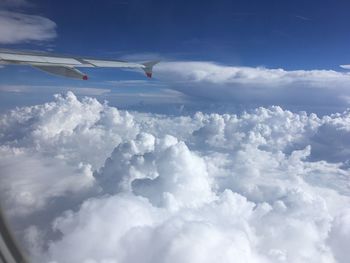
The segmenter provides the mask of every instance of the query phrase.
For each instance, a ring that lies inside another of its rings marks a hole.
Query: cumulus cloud
[[[271,69],[260,67],[252,67],[230,66],[222,65],[210,62],[176,61],[174,62],[163,62],[156,66],[155,71],[155,76],[161,80],[165,81],[170,84],[172,88],[194,97],[212,101],[229,102],[234,104],[269,105],[274,104],[288,107],[293,106],[301,106],[305,109],[309,109],[314,110],[318,108],[336,107],[344,109],[349,105],[347,99],[350,94],[349,88],[350,80],[350,73],[339,72],[331,70],[296,70],[290,71],[282,69]]]
[[[350,240],[350,210],[348,209],[342,212],[342,213],[335,218],[334,221],[330,234],[329,242],[334,252],[335,258],[340,262],[345,262],[347,257],[347,251],[346,244],[349,244]]]
[[[2,200],[6,210],[8,211],[9,215],[28,215],[34,211],[42,209],[50,200],[71,193],[82,191],[91,187],[94,181],[92,174],[91,165],[80,163],[75,166],[67,166],[61,159],[48,159],[38,155],[19,150],[11,151],[3,146],[0,150],[2,157],[0,163],[1,175],[1,184],[7,187],[2,187],[4,199]]]
[[[47,18],[41,16],[35,15],[31,15],[10,11],[0,11],[0,43],[5,44],[11,44],[32,41],[44,41],[51,40],[56,37],[56,24],[51,20]]]
[[[232,262],[347,262],[347,245],[349,238],[350,169],[347,139],[349,135],[349,111],[322,117],[304,112],[294,113],[276,106],[266,108],[262,107],[239,114],[206,114],[199,112],[189,116],[170,116],[123,111],[89,98],[78,100],[72,92],[45,104],[15,109],[1,115],[0,128],[1,156],[0,160],[1,178],[1,195],[17,235],[35,262],[152,262]]]

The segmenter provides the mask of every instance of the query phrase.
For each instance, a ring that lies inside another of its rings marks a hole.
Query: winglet
[[[144,70],[147,77],[150,78],[152,77],[152,73],[153,67],[154,65],[160,62],[161,61],[150,61],[148,62],[142,63],[144,66],[143,70]]]

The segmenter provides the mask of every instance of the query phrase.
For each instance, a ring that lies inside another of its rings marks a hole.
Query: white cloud
[[[339,66],[345,69],[350,69],[350,65],[341,65]]]
[[[253,206],[242,197],[226,191],[221,200],[203,208],[204,211],[198,210],[192,210],[171,215],[164,210],[154,207],[145,199],[133,196],[123,195],[99,199],[92,199],[86,202],[78,214],[70,212],[55,221],[54,227],[64,233],[64,239],[56,243],[52,243],[49,249],[50,256],[61,262],[80,262],[84,261],[99,262],[194,262],[215,262],[218,258],[225,262],[230,262],[233,258],[237,262],[264,262],[257,259],[265,259],[257,255],[251,248],[254,244],[248,228],[244,229],[247,220],[251,215]],[[75,252],[76,246],[68,248],[66,243],[78,244],[84,236],[86,240],[80,254]],[[90,238],[90,229],[100,229],[93,238]],[[103,246],[96,247],[96,240],[103,241]],[[228,226],[224,223],[231,225],[229,232],[226,232]],[[240,219],[231,218],[229,217],[239,215]],[[80,221],[78,230],[75,224]]]
[[[95,99],[86,97],[80,102],[72,92],[68,92],[65,97],[59,95],[55,96],[55,102],[48,103],[35,107],[26,107],[10,111],[0,119],[0,141],[3,143],[12,141],[14,147],[20,147],[25,146],[47,155],[63,159],[74,164],[81,162],[92,164],[94,170],[101,165],[116,145],[120,143],[122,139],[128,138],[132,138],[138,133],[139,127],[134,121],[134,117],[127,112],[120,112],[116,108],[110,107],[106,104],[101,104]],[[23,127],[23,129],[18,129],[18,127]]]
[[[197,113],[192,116],[173,117],[161,115],[121,111],[90,98],[79,100],[71,92],[64,96],[56,96],[55,101],[42,105],[16,109],[2,115],[0,119],[1,165],[1,194],[17,231],[35,261],[81,262],[214,262],[345,262],[349,237],[348,213],[350,200],[348,138],[350,133],[349,122],[350,111],[318,118],[315,114],[293,113],[278,107],[260,108],[240,114],[209,114]],[[43,213],[51,216],[40,217]]]
[[[51,40],[56,37],[56,24],[51,20],[47,18],[40,16],[35,15],[31,15],[10,11],[0,11],[0,43],[5,44],[9,44],[25,42],[32,41],[44,41]]]
[[[350,240],[350,211],[348,208],[335,218],[330,234],[329,242],[334,252],[335,257],[338,261],[339,262],[346,262],[348,259],[348,255],[347,250],[348,252],[347,244],[349,244]]]
[[[124,191],[132,191],[136,194],[141,195],[146,197],[156,206],[175,201],[177,207],[195,207],[210,201],[214,198],[210,188],[210,179],[207,173],[204,161],[188,149],[184,142],[178,142],[176,138],[169,135],[156,141],[153,135],[142,133],[136,137],[136,139],[120,145],[114,150],[110,158],[107,159],[104,167],[95,176],[106,193],[116,193]]]
[[[255,68],[251,67],[229,66],[222,65],[211,62],[193,62],[179,61],[177,62],[163,62],[156,66],[158,73],[164,78],[175,80],[177,76],[179,77],[178,81],[195,82],[207,82],[217,84],[235,84],[248,85],[260,87],[274,87],[279,88],[291,84],[301,83],[306,85],[308,84],[312,87],[326,87],[330,84],[343,84],[350,81],[350,74],[329,70],[300,70],[288,71],[281,69],[271,69],[260,67]],[[332,89],[334,85],[327,87]]]
[[[337,107],[343,109],[349,105],[345,98],[350,96],[350,90],[348,89],[350,82],[350,73],[340,72],[329,70],[298,70],[290,71],[282,69],[273,69],[222,65],[210,62],[177,61],[175,62],[162,62],[154,68],[154,76],[168,84],[174,89],[198,99],[205,99],[211,101],[229,102],[231,104],[258,105],[281,105],[286,107],[295,106],[302,106],[303,109],[312,111],[318,108]]]
[[[8,147],[2,147],[0,150],[2,157],[0,163],[0,167],[2,175],[0,181],[2,185],[3,204],[9,215],[16,215],[25,216],[39,210],[43,209],[47,204],[52,199],[74,193],[83,191],[92,187],[94,183],[94,179],[92,175],[91,165],[80,163],[76,165],[67,166],[63,161],[58,158],[45,158],[45,156],[34,154],[25,150],[17,150],[9,152]]]

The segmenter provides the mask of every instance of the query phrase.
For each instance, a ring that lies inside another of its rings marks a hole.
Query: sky
[[[31,262],[138,263],[178,262],[299,263],[347,263],[350,237],[350,72],[338,66],[342,64],[350,64],[348,27],[350,2],[341,1],[55,1],[0,0],[0,48],[33,50],[92,57],[135,61],[162,60],[154,68],[153,79],[147,79],[141,71],[113,69],[83,69],[89,76],[88,82],[52,76],[25,66],[0,66],[0,201],[12,232],[26,256]]]
[[[85,69],[91,79],[86,83],[47,75],[27,67],[5,67],[0,70],[0,80],[2,97],[1,110],[5,110],[14,105],[32,105],[36,102],[42,102],[63,88],[70,89],[85,88],[102,89],[107,91],[100,96],[101,100],[108,98],[113,105],[140,109],[148,105],[147,110],[162,111],[164,105],[159,105],[159,93],[169,98],[169,89],[185,92],[188,79],[178,75],[170,66],[167,72],[161,69],[169,62],[207,62],[224,67],[280,69],[287,71],[303,70],[313,75],[313,70],[337,71],[345,75],[347,71],[338,66],[349,63],[350,57],[348,53],[349,37],[347,26],[350,22],[347,11],[350,5],[347,1],[204,1],[45,1],[1,0],[2,17],[0,47],[29,50],[35,50],[80,56],[138,61],[160,59],[163,63],[156,67],[153,81],[145,81],[144,76],[133,72],[111,69]],[[267,103],[286,106],[292,110],[307,110],[323,114],[346,109],[343,101],[323,106],[317,105],[310,110],[312,103],[304,103],[300,104],[297,100],[287,104],[282,101],[278,99]],[[194,98],[191,90],[190,107],[197,109],[209,104],[218,104],[209,94],[203,104],[203,92]],[[189,101],[173,94],[166,102],[174,105],[185,104]],[[25,100],[17,94],[9,94],[9,90],[26,90],[27,95]],[[349,92],[342,91],[335,94],[348,98]],[[259,105],[269,105],[257,98],[253,100]],[[186,67],[188,71],[196,73],[196,68]],[[32,91],[36,85],[36,92],[29,92],[28,82]],[[40,86],[44,94],[37,96]],[[311,97],[308,93],[298,97]],[[163,75],[157,74],[161,70]]]
[[[31,1],[30,5],[13,8],[32,14],[40,15],[55,22],[57,37],[46,44],[59,53],[107,57],[112,56],[116,57],[134,53],[154,53],[175,59],[200,60],[222,62],[230,65],[251,66],[281,67],[285,69],[338,69],[338,65],[349,62],[348,48],[350,38],[346,27],[350,22],[347,10],[350,8],[350,4],[346,1],[258,1],[136,1],[48,1]],[[17,47],[30,48],[34,46],[21,44]]]

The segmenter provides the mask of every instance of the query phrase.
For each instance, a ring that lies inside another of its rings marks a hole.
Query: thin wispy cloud
[[[0,92],[19,93],[27,94],[25,93],[44,94],[50,94],[60,92],[64,92],[73,91],[75,94],[80,95],[98,96],[104,94],[111,92],[111,90],[102,88],[85,87],[63,86],[55,86],[43,85],[39,86],[31,85],[1,85],[0,83]]]
[[[308,17],[300,15],[295,14],[294,16],[293,14],[294,17],[300,20],[307,21],[312,21],[312,19]]]
[[[27,7],[31,5],[27,0],[0,0],[0,7],[5,7],[9,8],[14,7]]]
[[[4,11],[0,11],[0,44],[11,44],[34,41],[46,41],[54,39],[57,35],[56,30],[56,23],[49,19],[41,16],[35,15],[31,15],[10,11],[6,11],[2,10]]]

